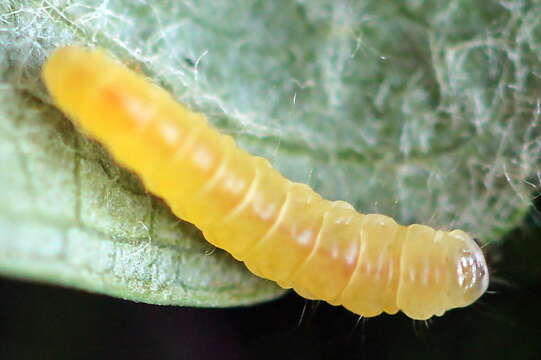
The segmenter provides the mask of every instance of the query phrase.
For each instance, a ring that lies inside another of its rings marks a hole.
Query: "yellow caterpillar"
[[[325,200],[308,186],[287,180],[263,158],[253,156],[237,147],[232,138],[221,134],[209,125],[203,114],[195,113],[173,99],[170,94],[131,71],[102,52],[73,46],[57,49],[44,66],[43,78],[57,105],[87,134],[105,145],[121,165],[136,172],[150,191],[164,199],[177,216],[196,225],[208,241],[242,261],[256,275],[276,281],[282,288],[291,288],[306,298],[324,300],[334,305],[341,305],[365,317],[375,316],[383,312],[393,314],[400,310],[413,319],[427,319],[453,308],[467,306],[480,297],[486,290],[489,276],[482,252],[469,235],[459,229],[447,232],[420,225],[401,226],[385,215],[357,213],[347,202]]]

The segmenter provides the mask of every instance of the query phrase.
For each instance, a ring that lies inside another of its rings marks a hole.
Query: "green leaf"
[[[541,35],[541,6],[527,1],[505,4],[496,1],[440,0],[430,2],[340,1],[258,1],[242,0],[222,2],[158,1],[64,1],[10,0],[0,5],[0,272],[17,277],[38,279],[146,302],[216,306],[247,304],[278,296],[282,291],[268,282],[255,278],[226,254],[209,246],[194,227],[175,219],[160,200],[148,195],[134,176],[116,166],[100,146],[82,137],[54,106],[39,80],[40,65],[55,46],[76,43],[105,48],[133,68],[139,69],[191,107],[206,114],[219,129],[232,135],[244,149],[267,158],[292,180],[308,183],[327,198],[348,200],[363,212],[383,212],[403,223],[419,222],[442,228],[462,228],[488,241],[496,241],[520,221],[539,182],[541,159],[540,101]]]

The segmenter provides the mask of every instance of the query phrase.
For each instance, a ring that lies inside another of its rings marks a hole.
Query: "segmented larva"
[[[120,164],[136,172],[150,191],[164,199],[177,216],[196,225],[208,241],[242,261],[256,275],[276,281],[282,288],[291,288],[306,298],[324,300],[334,305],[341,305],[365,317],[375,316],[383,312],[393,314],[400,310],[413,319],[427,319],[453,308],[466,306],[472,303],[484,293],[488,284],[488,272],[482,252],[469,235],[459,230],[447,232],[420,225],[401,226],[385,215],[357,213],[347,202],[325,200],[308,186],[287,180],[263,158],[253,156],[237,147],[232,138],[221,134],[209,125],[203,115],[191,111],[177,102],[164,90],[154,85],[109,57],[103,52],[73,46],[57,49],[44,66],[43,78],[57,105],[72,118],[83,131],[105,145]]]

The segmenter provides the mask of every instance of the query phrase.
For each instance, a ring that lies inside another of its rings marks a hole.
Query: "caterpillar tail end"
[[[98,53],[91,53],[87,49],[76,46],[67,46],[55,50],[49,57],[43,67],[42,73],[42,77],[46,86],[57,104],[63,111],[68,111],[70,115],[77,112],[76,107],[89,91],[88,87],[81,86],[81,84],[90,84],[94,82],[96,75],[102,73],[104,69],[95,69],[92,65],[94,62],[89,59],[89,54],[95,57]]]

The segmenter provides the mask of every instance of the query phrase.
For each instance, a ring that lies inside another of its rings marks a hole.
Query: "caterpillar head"
[[[412,225],[408,227],[406,240],[402,252],[401,273],[397,295],[397,306],[412,319],[424,320],[436,315],[440,316],[450,309],[467,306],[476,301],[487,290],[489,279],[489,275],[485,259],[481,249],[471,237],[463,231],[455,230],[450,232],[436,231],[426,226],[420,225]]]
[[[455,271],[456,277],[453,297],[456,299],[457,304],[456,308],[469,305],[476,301],[487,289],[489,282],[489,274],[485,258],[482,251],[475,240],[461,230],[455,230],[449,233],[456,244],[451,247],[455,253]]]

